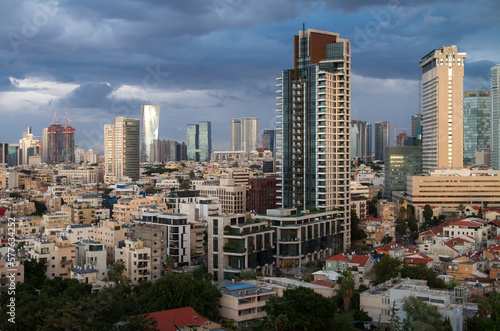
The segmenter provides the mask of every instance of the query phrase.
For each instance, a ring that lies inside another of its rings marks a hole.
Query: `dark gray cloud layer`
[[[21,134],[21,128],[29,124],[40,131],[51,118],[52,111],[73,113],[78,138],[85,139],[83,131],[102,130],[103,121],[111,121],[115,115],[140,116],[140,103],[158,103],[162,109],[161,135],[166,138],[185,140],[185,125],[197,118],[214,122],[214,146],[219,149],[228,148],[230,117],[259,116],[261,129],[272,128],[274,124],[274,80],[282,68],[292,65],[293,36],[302,26],[338,32],[352,42],[352,69],[358,83],[353,85],[353,109],[358,108],[357,118],[372,121],[388,118],[407,127],[409,116],[418,110],[418,61],[432,49],[451,44],[457,44],[460,50],[468,53],[464,89],[487,88],[490,66],[499,61],[500,47],[498,43],[500,2],[492,0],[475,2],[459,1],[372,0],[352,1],[265,0],[159,1],[131,0],[45,1],[0,1],[0,106],[3,112],[28,111],[33,117],[19,118],[9,114],[0,126],[0,141],[14,142]],[[74,85],[73,89],[62,94],[58,88],[41,90],[16,86],[11,83],[10,77],[20,80],[36,78],[46,82],[54,82]],[[372,88],[369,82],[378,82],[387,89]],[[98,139],[93,138],[91,144],[99,146]],[[52,97],[40,96],[48,90]],[[393,89],[398,86],[406,86],[405,90]]]

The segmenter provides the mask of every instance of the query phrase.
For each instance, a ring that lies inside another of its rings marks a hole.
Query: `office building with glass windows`
[[[385,150],[387,146],[388,148],[390,144],[389,135],[389,122],[383,121],[375,123],[375,160],[383,161],[385,158]]]
[[[491,136],[491,121],[490,98],[490,90],[477,90],[475,91],[469,91],[464,93],[463,106],[463,130],[464,144],[463,157],[464,167],[468,166],[475,165],[475,156],[477,151],[481,151],[490,148]]]
[[[330,217],[321,217],[327,224],[328,232],[323,232],[325,246],[321,249],[305,253],[309,258],[314,259],[336,251],[348,249],[350,245],[350,201],[349,190],[350,168],[350,74],[351,67],[350,42],[335,33],[309,29],[294,36],[294,66],[283,70],[281,76],[277,78],[277,108],[276,151],[278,180],[277,205],[282,208],[295,208],[300,212],[309,209],[336,214],[338,227],[329,222]]]
[[[407,187],[407,176],[414,176],[422,174],[422,146],[407,146],[401,147],[387,147],[386,150],[384,164],[385,177],[384,182],[384,198],[391,200],[393,191],[406,191]]]
[[[372,161],[372,130],[372,124],[363,121],[355,120],[351,122],[351,158],[361,160],[365,162],[369,162]]]
[[[199,162],[209,162],[211,157],[212,147],[211,126],[211,122],[205,121],[199,122],[199,140],[198,144],[199,148]]]
[[[146,163],[154,162],[151,157],[151,148],[153,141],[158,140],[159,134],[159,124],[160,106],[156,105],[142,105],[141,145],[141,162]]]
[[[199,161],[199,125],[197,124],[188,124],[187,127],[187,155],[188,161]]]
[[[435,169],[452,168],[463,168],[463,82],[465,53],[459,53],[456,46],[444,46],[440,49],[435,49],[422,58],[420,65],[422,96],[423,130],[422,138],[423,168],[425,172]]]

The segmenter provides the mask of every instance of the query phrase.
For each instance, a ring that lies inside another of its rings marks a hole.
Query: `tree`
[[[175,265],[176,261],[174,256],[170,255],[168,255],[166,261],[167,270],[169,274],[172,273],[173,268]]]
[[[465,210],[465,206],[461,203],[457,206],[456,210],[457,209],[458,212],[459,210],[459,214],[461,218],[464,210]]]
[[[108,278],[110,281],[119,282],[129,282],[128,278],[124,275],[125,269],[125,263],[121,260],[117,260],[113,265],[111,269],[108,272]]]
[[[363,229],[359,228],[360,220],[355,211],[353,210],[351,213],[351,240],[354,241],[360,240],[368,237],[367,236],[367,235]]]
[[[153,195],[162,190],[160,189],[155,188],[155,186],[151,185],[152,186],[148,186],[145,190],[144,193],[147,195]]]
[[[140,315],[129,317],[125,325],[115,328],[120,331],[159,331],[158,327],[158,321],[153,317],[149,317],[148,313],[143,315]]]
[[[371,216],[376,217],[377,215],[377,208],[376,206],[379,199],[375,198],[372,198],[372,200],[369,200],[368,203],[368,212]]]
[[[42,202],[36,200],[34,201],[35,205],[35,212],[34,212],[30,215],[42,216],[46,213],[47,209],[46,204]]]
[[[431,206],[427,204],[427,205],[424,206],[424,210],[423,215],[424,220],[427,224],[431,224],[433,215],[433,212]]]
[[[386,254],[380,261],[375,264],[374,268],[376,276],[374,283],[376,285],[384,282],[388,280],[397,276],[402,264],[400,260],[392,257]]]
[[[402,331],[400,318],[399,317],[398,313],[399,309],[396,309],[395,306],[395,301],[393,301],[393,304],[390,311],[390,321],[389,330],[392,331]]]
[[[179,188],[181,190],[189,190],[191,188],[190,181],[186,179],[187,180],[184,180],[180,183]]]
[[[265,322],[266,326],[271,330],[322,330],[332,326],[333,322],[334,312],[336,308],[333,301],[313,291],[312,289],[299,286],[298,288],[284,290],[282,297],[274,296],[270,297],[266,303],[265,308],[267,315]]]
[[[349,311],[350,307],[350,301],[353,295],[354,295],[355,285],[354,279],[352,273],[348,268],[341,273],[340,284],[338,291],[338,295],[342,298],[343,302],[344,312],[346,313]]]
[[[399,216],[396,220],[396,225],[395,229],[397,234],[400,236],[404,236],[406,233],[407,228],[407,224],[405,220],[400,217]]]
[[[381,244],[385,244],[383,245],[391,243],[393,241],[393,237],[388,235],[387,233],[383,238],[381,242],[383,243]]]
[[[245,280],[256,279],[257,277],[257,273],[252,269],[245,269],[241,271],[240,270],[239,276],[240,278]]]
[[[196,178],[195,177],[195,174],[193,170],[191,170],[189,174],[189,178],[192,179]]]
[[[239,166],[238,162],[234,162],[232,165],[233,168],[238,168]]]
[[[483,218],[482,208],[480,206],[477,217],[479,218]]]
[[[403,327],[406,329],[419,330],[433,330],[440,331],[451,330],[451,326],[447,325],[449,324],[442,320],[442,316],[439,312],[436,306],[426,304],[425,302],[415,297],[410,296],[406,298],[402,308],[406,313],[406,317],[403,323]]]

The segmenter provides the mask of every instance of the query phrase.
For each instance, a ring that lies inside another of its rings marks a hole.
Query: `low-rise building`
[[[450,238],[459,237],[464,238],[468,237],[472,238],[476,240],[477,245],[476,249],[480,250],[485,248],[487,244],[488,239],[490,239],[491,231],[491,225],[485,221],[481,219],[475,218],[469,218],[462,220],[451,223],[447,225],[443,229],[443,235]]]
[[[102,243],[91,240],[83,240],[76,244],[76,265],[81,270],[91,269],[95,271],[97,281],[98,280],[103,280],[107,277],[107,273],[106,252]]]
[[[94,230],[95,236],[94,240],[98,241],[104,244],[106,252],[107,260],[107,264],[111,264],[115,262],[115,247],[118,247],[119,242],[125,240],[127,232],[127,228],[125,227],[123,223],[115,220],[102,220],[98,225],[96,229]]]
[[[145,247],[143,241],[132,237],[130,237],[120,242],[115,252],[116,260],[120,260],[124,262],[125,268],[124,275],[135,285],[143,281],[151,281],[151,248]]]
[[[0,258],[0,294],[8,292],[10,286],[11,288],[13,283],[17,285],[24,282],[24,265],[20,263],[20,261],[16,259],[12,261],[7,262],[5,258]]]

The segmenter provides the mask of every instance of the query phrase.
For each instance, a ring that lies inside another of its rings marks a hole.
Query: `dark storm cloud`
[[[500,10],[500,2],[481,0],[472,4],[466,1],[408,0],[313,1],[307,0],[260,0],[164,1],[144,0],[28,1],[0,1],[0,63],[1,67],[0,92],[15,91],[16,87],[11,84],[9,78],[47,77],[52,81],[74,84],[78,87],[64,96],[53,99],[49,106],[77,112],[86,125],[102,125],[84,114],[98,114],[107,118],[130,114],[137,117],[142,103],[160,103],[164,120],[162,136],[181,132],[186,123],[184,114],[209,120],[211,116],[217,116],[217,126],[231,117],[256,116],[270,128],[275,117],[275,78],[283,68],[291,66],[293,58],[293,37],[305,22],[307,27],[339,32],[341,37],[350,39],[352,47],[352,73],[359,76],[359,85],[352,84],[353,94],[360,109],[358,117],[364,116],[364,108],[370,108],[370,114],[382,113],[386,107],[384,102],[393,91],[364,91],[370,84],[363,84],[363,78],[418,81],[418,61],[428,52],[443,45],[457,44],[460,51],[468,52],[464,85],[482,88],[489,75],[489,64],[499,62],[497,39],[500,33],[497,15]],[[391,107],[413,112],[415,101],[406,95],[393,98],[402,104]],[[173,91],[203,91],[187,103],[180,92],[163,99],[160,93]],[[125,86],[131,86],[141,90],[144,94],[116,97],[113,93]],[[161,71],[160,80],[152,79],[151,71]],[[13,103],[3,102],[4,107],[13,107]],[[399,116],[410,116],[406,113],[394,111]],[[214,126],[214,135],[223,133]],[[408,89],[414,89],[416,84],[408,84]],[[185,139],[183,134],[173,139]],[[40,105],[40,113],[47,107]],[[387,84],[389,90],[395,85]]]

